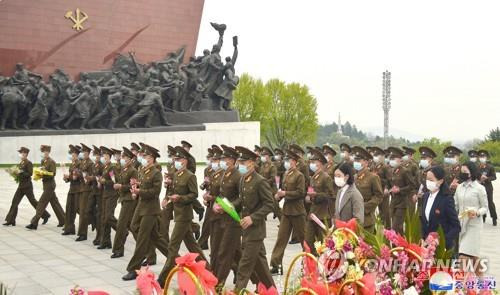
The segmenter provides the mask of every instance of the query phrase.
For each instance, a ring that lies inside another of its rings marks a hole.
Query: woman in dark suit
[[[424,239],[432,232],[437,232],[440,225],[444,232],[447,250],[456,246],[455,241],[457,240],[461,227],[455,207],[454,199],[449,190],[448,185],[444,182],[445,174],[445,170],[440,166],[434,166],[426,173],[426,186],[428,190],[423,196],[423,210],[421,210],[420,214],[422,233]]]

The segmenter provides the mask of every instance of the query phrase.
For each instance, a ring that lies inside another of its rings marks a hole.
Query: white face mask
[[[264,163],[267,162],[267,158],[265,156],[262,156],[260,157],[261,161],[262,162]]]
[[[373,162],[376,163],[380,163],[381,161],[381,157],[380,156],[376,156],[373,158]]]
[[[428,180],[426,180],[426,186],[429,191],[434,192],[438,190],[439,188],[439,187],[436,182]]]
[[[474,163],[477,162],[477,158],[476,157],[472,157],[471,156],[470,161]]]
[[[290,162],[289,161],[285,161],[284,164],[284,168],[287,170],[291,169],[290,168]]]
[[[354,161],[354,156],[351,156],[349,157],[350,161]]]
[[[407,161],[408,161],[409,157],[408,155],[404,155],[402,158],[402,160]]]
[[[395,160],[390,160],[389,165],[393,168],[397,168],[399,165],[399,163]]]
[[[487,159],[486,157],[482,157],[478,159],[480,160],[481,163],[486,163]]]
[[[213,170],[217,170],[219,167],[219,163],[215,162],[213,162],[212,161],[211,166]]]
[[[281,160],[281,156],[279,155],[275,155],[274,158],[276,160]]]
[[[343,187],[346,183],[345,179],[342,177],[335,177],[334,180],[335,184],[339,187]]]

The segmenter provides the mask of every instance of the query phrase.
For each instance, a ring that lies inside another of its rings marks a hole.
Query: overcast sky
[[[375,132],[383,129],[383,112],[381,106],[382,72],[387,69],[392,72],[392,107],[390,113],[390,126],[398,136],[402,132],[409,137],[435,137],[462,142],[473,138],[483,138],[490,129],[500,125],[500,1],[421,0],[417,1],[333,1],[255,0],[251,1],[229,0],[205,0],[205,4],[197,49],[199,55],[204,48],[210,48],[217,38],[217,33],[210,26],[209,21],[226,23],[227,27],[223,57],[232,54],[231,36],[239,35],[239,54],[236,66],[238,74],[245,72],[265,80],[275,78],[307,84],[317,99],[320,123],[336,121],[339,111],[343,120],[348,120],[365,130]]]

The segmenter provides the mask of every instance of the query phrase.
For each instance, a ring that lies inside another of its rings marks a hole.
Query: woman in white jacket
[[[476,275],[480,275],[479,264],[476,263],[480,255],[480,246],[481,232],[483,225],[482,215],[486,214],[488,209],[487,197],[485,189],[477,180],[478,175],[478,171],[477,167],[474,163],[469,161],[461,165],[461,172],[459,177],[461,182],[457,188],[454,196],[457,213],[458,212],[461,225],[461,231],[459,237],[459,258],[465,266],[473,265],[475,270],[467,269],[464,271],[474,271]]]

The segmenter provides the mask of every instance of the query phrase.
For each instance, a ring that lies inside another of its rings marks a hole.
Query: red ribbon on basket
[[[345,228],[355,231],[357,227],[357,223],[355,218],[352,218],[347,222],[337,219],[335,221],[335,228]]]
[[[182,294],[197,294],[197,289],[195,283],[191,279],[187,273],[183,269],[183,267],[187,268],[198,278],[206,293],[213,292],[211,293],[215,294],[215,287],[218,281],[216,277],[212,273],[206,269],[206,261],[202,260],[198,261],[194,260],[200,255],[197,253],[189,253],[185,255],[177,258],[176,258],[175,262],[179,268],[178,275],[178,282],[181,295]]]
[[[270,286],[272,287],[267,288],[263,283],[259,282],[257,289],[258,294],[261,295],[279,295],[279,294],[275,286]]]

